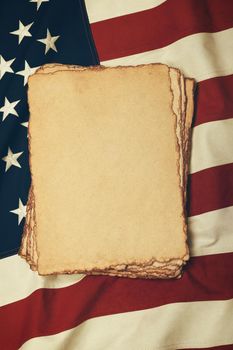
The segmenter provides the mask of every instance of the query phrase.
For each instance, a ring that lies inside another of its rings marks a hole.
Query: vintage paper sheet
[[[30,112],[29,135],[30,166],[32,177],[32,184],[28,201],[26,222],[21,253],[40,274],[69,273],[75,272],[149,278],[168,278],[180,276],[182,266],[188,258],[187,233],[185,214],[186,184],[189,159],[190,130],[193,111],[193,80],[184,78],[178,70],[159,64],[151,64],[134,67],[122,67],[112,68],[98,67],[86,68],[74,66],[47,65],[30,78],[28,94]]]

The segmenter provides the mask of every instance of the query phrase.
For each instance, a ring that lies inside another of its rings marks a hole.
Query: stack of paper
[[[193,91],[194,83],[192,79],[185,79],[179,70],[160,64],[153,64],[123,67],[90,67],[68,66],[56,64],[43,66],[29,80],[28,98],[30,111],[29,135],[30,166],[32,181],[27,206],[26,220],[20,253],[29,263],[32,269],[37,270],[42,275],[64,273],[104,274],[131,277],[154,278],[171,278],[180,276],[182,267],[189,258],[187,242],[187,230],[185,214],[186,186],[190,148],[190,131],[193,112]]]

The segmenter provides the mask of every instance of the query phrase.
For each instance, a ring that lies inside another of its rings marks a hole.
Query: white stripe
[[[36,290],[40,288],[60,288],[68,286],[76,283],[82,279],[85,275],[57,275],[45,277],[46,276],[40,276],[35,272],[32,271],[27,263],[21,258],[17,255],[0,260],[0,306],[19,300],[26,297]]]
[[[159,62],[167,64],[174,67],[180,68],[183,73],[188,77],[194,78],[199,81],[219,76],[233,74],[233,39],[233,28],[215,33],[200,33],[191,35],[183,38],[163,48],[145,52],[112,60],[104,61],[101,63],[106,66],[129,65],[134,65]]]
[[[200,348],[231,344],[233,343],[233,299],[226,301],[214,301],[175,303],[151,309],[100,317],[91,319],[72,329],[55,335],[31,339],[22,346],[20,350],[38,350],[42,349],[51,350],[55,349],[58,350],[66,349],[73,350],[100,350],[104,349],[119,350],[143,349],[148,350],[169,350],[191,348]]]
[[[153,8],[165,2],[165,0],[120,0],[85,0],[88,15],[90,23],[92,23],[112,18],[133,13]]]
[[[189,229],[188,234],[190,246],[191,256],[199,256],[212,254],[233,252],[233,233],[232,235],[233,206],[227,208],[216,210],[199,215],[193,216],[188,218],[188,225]]]
[[[201,170],[208,168],[225,164],[233,162],[233,119],[225,119],[227,120],[216,121],[202,124],[194,127],[192,137],[191,159],[190,166],[190,173],[194,173]]]
[[[0,260],[0,280],[6,282],[0,284],[0,306],[17,301],[26,297],[39,288],[59,288],[68,286],[74,284],[84,276],[78,275],[61,275],[44,277],[38,276],[37,272],[31,271],[27,263],[17,255]],[[232,219],[233,215],[233,207],[230,207],[221,209],[188,218],[190,248],[192,256],[199,256],[213,254],[225,253],[233,251]]]

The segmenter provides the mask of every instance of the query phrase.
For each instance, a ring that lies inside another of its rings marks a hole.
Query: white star
[[[51,36],[49,29],[47,29],[47,36],[43,39],[36,39],[40,42],[44,44],[45,44],[45,54],[51,49],[57,52],[56,45],[55,47],[55,43],[60,36]]]
[[[24,122],[20,124],[26,128],[28,128],[28,126],[29,122]],[[27,139],[29,137],[28,130],[27,132]]]
[[[20,198],[19,199],[19,207],[16,209],[10,211],[10,212],[15,214],[18,215],[18,224],[19,226],[22,220],[26,215],[26,205],[23,205],[23,204]]]
[[[21,168],[21,166],[17,160],[23,152],[13,153],[10,148],[9,146],[8,148],[8,152],[7,156],[3,157],[2,160],[3,160],[7,163],[6,164],[5,172],[13,165],[17,167]]]
[[[20,75],[24,77],[24,85],[26,85],[28,80],[29,76],[35,73],[35,71],[40,67],[35,67],[31,68],[27,62],[26,60],[25,62],[25,69],[21,71],[16,72],[16,74]]]
[[[16,112],[15,107],[20,101],[20,100],[9,102],[9,101],[5,96],[5,101],[4,106],[0,108],[0,112],[3,112],[3,121],[4,121],[6,117],[10,114],[15,115],[17,117],[18,117],[18,113]]]
[[[15,59],[10,59],[12,60],[5,61],[5,60],[0,54],[0,80],[3,77],[6,72],[13,73],[13,71],[11,67],[10,67],[12,63],[13,63]]]
[[[30,0],[30,2],[34,2],[37,3],[37,10],[38,10],[43,2],[47,2],[50,0]]]
[[[30,27],[32,26],[33,22],[25,26],[24,25],[20,20],[19,22],[19,28],[16,30],[12,32],[9,33],[11,34],[18,35],[18,44],[20,44],[24,37],[30,37],[32,36],[30,32],[29,31]]]
[[[25,122],[21,123],[21,125],[27,128],[28,128],[28,122]]]

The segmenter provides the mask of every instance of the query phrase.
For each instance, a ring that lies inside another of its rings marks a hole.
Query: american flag
[[[233,0],[101,0],[30,0],[2,0],[0,6],[0,250],[2,258],[0,264],[0,349],[7,350],[23,349],[116,350],[229,349],[233,348],[233,135]],[[135,65],[144,63],[161,62],[179,68],[186,75],[197,80],[196,105],[193,127],[191,159],[189,181],[188,217],[190,247],[192,256],[181,279],[175,280],[149,280],[96,276],[67,275],[40,277],[17,255],[25,218],[25,212],[30,181],[27,132],[29,113],[26,98],[28,77],[38,66],[54,62],[70,64],[94,65],[100,63],[104,65]]]

